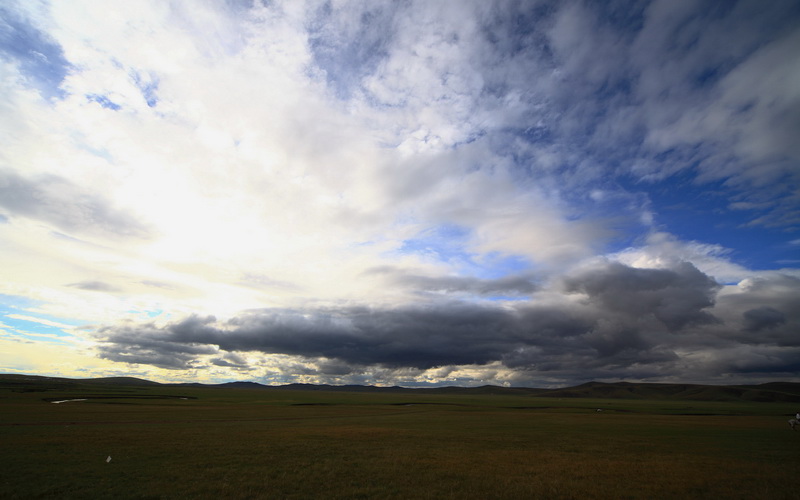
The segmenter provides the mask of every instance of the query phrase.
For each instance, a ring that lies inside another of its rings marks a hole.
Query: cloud
[[[566,292],[578,292],[586,294],[589,300],[604,310],[621,313],[627,317],[642,317],[650,313],[671,331],[677,331],[691,323],[706,323],[715,321],[715,318],[703,310],[714,305],[714,297],[719,286],[715,281],[695,268],[692,264],[685,262],[678,263],[673,269],[641,269],[613,262],[591,269],[587,269],[564,279]]]
[[[231,353],[229,352],[218,358],[214,358],[210,360],[210,363],[217,366],[231,368],[247,370],[249,368],[247,360],[242,356],[235,353]]]
[[[50,175],[33,178],[24,177],[12,171],[5,169],[0,171],[0,204],[13,216],[29,217],[52,225],[64,231],[106,237],[116,237],[144,239],[151,237],[150,229],[131,215],[114,207],[112,203],[100,195],[83,189],[65,178]]]
[[[102,281],[94,281],[90,280],[88,281],[84,281],[73,283],[66,285],[67,286],[80,289],[89,291],[110,292],[116,292],[120,291],[120,289],[112,285]]]
[[[534,292],[539,288],[530,277],[513,275],[494,279],[483,279],[465,276],[429,276],[413,274],[408,274],[403,271],[390,267],[380,267],[364,271],[368,274],[385,276],[389,281],[391,286],[399,286],[413,291],[449,294],[461,294],[483,296],[524,296]]]
[[[336,375],[380,369],[424,371],[444,367],[487,366],[497,362],[509,369],[573,377],[583,371],[588,378],[633,370],[643,376],[679,376],[678,369],[689,370],[696,376],[710,376],[704,364],[693,364],[679,353],[688,350],[704,351],[714,359],[716,347],[732,348],[740,342],[758,342],[753,338],[720,340],[712,347],[698,340],[699,333],[714,334],[742,320],[735,318],[715,318],[714,300],[719,285],[686,262],[671,269],[638,269],[610,262],[573,272],[561,285],[567,294],[552,289],[532,302],[510,306],[446,301],[420,306],[389,308],[347,306],[298,310],[270,309],[252,311],[221,322],[212,317],[195,316],[161,326],[106,326],[98,331],[102,357],[161,365],[170,364],[178,367],[203,364],[203,356],[209,352],[284,354],[322,362],[319,366],[334,366],[317,372],[320,377],[332,370]],[[749,317],[765,320],[753,312]],[[743,332],[758,333],[746,327]],[[756,303],[749,295],[746,301]]]
[[[440,370],[498,376],[528,384],[540,377],[563,381],[616,377],[667,380],[689,379],[712,381],[721,377],[746,374],[759,377],[792,369],[791,351],[779,351],[798,344],[792,333],[800,324],[797,303],[798,279],[778,275],[724,288],[687,262],[663,269],[633,268],[617,262],[594,262],[534,292],[530,302],[476,304],[460,301],[435,301],[422,305],[387,308],[354,306],[254,310],[221,322],[212,316],[194,316],[159,326],[152,324],[102,327],[98,332],[101,358],[179,368],[213,365],[256,368],[237,352],[258,355],[287,355],[305,361],[304,368],[284,373],[284,380],[308,380],[347,383],[368,381],[379,372],[383,380],[423,380]],[[747,346],[759,346],[752,354],[734,356]]]
[[[726,287],[720,294],[718,298],[719,309],[731,331],[724,332],[746,344],[755,345],[790,346],[800,346],[800,341],[795,334],[800,321],[800,277],[779,272],[768,272],[761,275],[743,280],[736,286]]]
[[[757,2],[746,1],[700,12],[689,4],[658,1],[648,5],[643,26],[630,50],[639,78],[635,88],[641,104],[638,108],[647,131],[643,146],[652,153],[668,152],[674,160],[648,162],[652,169],[639,162],[640,176],[662,176],[691,165],[698,170],[697,182],[724,179],[736,201],[770,202],[775,209],[752,222],[758,225],[790,226],[796,223],[797,200],[791,187],[798,184],[796,164],[800,159],[800,151],[788,137],[800,132],[796,111],[799,96],[793,83],[800,60],[795,50],[798,34],[790,25],[797,9],[784,9],[785,5],[771,4],[767,9]]]
[[[773,328],[782,325],[786,323],[786,316],[780,311],[771,307],[764,306],[744,311],[743,316],[745,325],[744,329],[749,332],[757,332],[763,329]]]
[[[124,326],[114,338],[114,346],[100,345],[97,354],[100,358],[124,363],[149,365],[172,370],[182,370],[190,368],[195,365],[197,356],[215,354],[218,350],[211,346],[189,343],[175,342],[163,339],[159,334],[159,330],[149,324],[134,328]]]
[[[37,323],[44,325],[53,327],[61,329],[65,329],[72,328],[72,325],[62,323],[46,319],[27,315],[15,314],[6,314],[5,316],[9,318],[14,319]]]
[[[7,4],[0,24],[3,132],[0,137],[0,260],[20,263],[7,271],[0,292],[37,301],[40,309],[99,324],[97,353],[109,361],[189,373],[255,373],[344,381],[401,380],[411,384],[485,379],[518,383],[545,375],[550,382],[595,377],[704,378],[749,372],[766,377],[771,359],[787,370],[796,340],[796,270],[771,270],[777,263],[792,264],[785,232],[797,225],[798,160],[797,7],[787,2],[692,3],[667,1],[463,2],[129,2],[110,11],[79,2]],[[693,215],[690,221],[670,217],[663,193],[673,193]],[[734,363],[748,345],[759,349],[747,363]],[[760,255],[746,244],[766,234]]]
[[[379,365],[396,368],[406,367],[422,369],[451,365],[485,364],[501,358],[503,353],[533,334],[525,332],[518,314],[498,308],[476,306],[472,304],[452,303],[435,307],[389,309],[353,308],[306,311],[265,311],[236,317],[221,325],[213,325],[214,318],[191,317],[158,329],[148,329],[141,347],[136,339],[143,334],[134,327],[120,328],[107,327],[98,331],[104,342],[103,354],[108,355],[119,342],[128,349],[153,351],[155,337],[168,353],[176,352],[179,345],[214,345],[225,351],[251,351],[297,355],[309,358],[325,358],[356,365]],[[545,311],[533,321],[545,327],[563,326],[567,322]]]
[[[736,283],[752,275],[752,271],[732,261],[731,256],[732,251],[720,245],[711,244],[694,241],[682,241],[674,235],[664,232],[651,232],[642,240],[641,245],[629,247],[612,255],[614,259],[631,266],[643,268],[668,268],[674,266],[678,262],[690,262],[701,271],[721,283]]]
[[[326,80],[340,98],[348,99],[358,92],[361,86],[361,80],[374,72],[378,64],[386,57],[396,30],[396,19],[406,6],[400,3],[363,3],[339,2],[334,5],[329,3],[321,5],[309,13],[309,44],[316,66],[325,73]]]

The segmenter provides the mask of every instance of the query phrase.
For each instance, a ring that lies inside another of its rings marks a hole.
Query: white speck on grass
[[[84,398],[82,399],[71,399],[65,400],[53,401],[50,403],[57,404],[67,402],[85,401],[88,399]]]

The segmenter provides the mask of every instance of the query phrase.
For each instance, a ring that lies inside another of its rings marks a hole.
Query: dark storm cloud
[[[344,376],[369,369],[404,370],[466,365],[484,365],[497,362],[522,373],[535,371],[573,379],[585,377],[632,373],[642,376],[664,376],[688,370],[677,352],[743,346],[749,339],[714,334],[728,326],[710,314],[719,285],[689,264],[679,262],[670,269],[636,269],[612,261],[576,272],[561,282],[566,294],[551,290],[542,301],[513,304],[482,304],[452,301],[393,308],[361,307],[318,308],[302,310],[276,309],[254,310],[221,323],[211,316],[194,316],[158,328],[153,325],[106,327],[98,331],[103,358],[176,367],[189,366],[208,353],[258,352],[283,354],[319,360],[317,371],[325,376]],[[721,360],[716,368],[741,369]],[[211,363],[233,363],[222,355]],[[765,322],[763,310],[750,316]],[[694,376],[703,373],[703,367],[695,366]]]
[[[100,347],[98,353],[99,357],[105,359],[112,361],[134,364],[144,364],[171,370],[183,370],[191,368],[195,365],[195,357],[193,354],[179,353],[164,354],[154,350],[138,349],[133,352],[115,350],[107,351]]]
[[[531,342],[549,344],[553,342],[547,335],[572,335],[588,326],[551,310],[526,310],[524,316],[514,311],[494,307],[460,303],[449,303],[435,306],[390,309],[352,308],[303,311],[281,310],[266,310],[239,316],[223,324],[217,324],[212,317],[194,316],[157,330],[148,325],[141,333],[133,327],[108,327],[99,331],[106,355],[119,345],[129,352],[139,349],[149,352],[179,353],[184,354],[203,345],[216,346],[225,351],[255,351],[336,360],[350,364],[426,368],[449,365],[482,364],[501,359],[508,351]]]
[[[214,344],[225,350],[273,352],[311,357],[322,357],[341,360],[350,363],[427,368],[450,364],[482,364],[498,358],[502,351],[502,346],[514,332],[513,320],[508,314],[494,308],[456,304],[449,304],[441,307],[387,309],[353,308],[307,311],[265,311],[237,317],[226,324],[228,331],[210,326],[211,321],[192,318],[169,327],[169,338],[178,342],[196,342]]]
[[[709,361],[709,369],[723,373],[753,376],[768,380],[774,380],[786,377],[794,378],[800,369],[800,346],[791,347],[770,345],[746,345],[727,349],[718,353]]]
[[[676,331],[691,323],[707,323],[715,321],[714,317],[704,310],[714,305],[714,297],[720,285],[689,263],[681,262],[672,269],[645,269],[635,268],[612,262],[568,277],[564,280],[566,291],[585,293],[589,300],[605,310],[620,314],[625,317],[639,317],[651,315],[660,321],[671,331]]]
[[[197,356],[203,355],[216,354],[219,350],[212,346],[194,342],[173,342],[163,335],[163,331],[150,324],[135,326],[126,325],[113,329],[114,344],[103,344],[98,347],[98,356],[107,360],[136,364],[146,364],[168,369],[186,369],[195,365]],[[101,328],[99,332],[102,336],[111,333],[109,328]],[[191,324],[194,317],[185,320],[184,324]]]
[[[745,330],[749,332],[757,332],[762,330],[776,327],[786,323],[786,317],[782,312],[770,307],[763,307],[755,308],[744,312],[743,315],[745,326]]]
[[[324,359],[317,362],[314,370],[309,370],[309,374],[321,373],[330,376],[344,376],[362,372],[360,365],[354,365],[338,360],[330,360]]]
[[[245,358],[235,353],[225,353],[224,355],[210,360],[211,364],[224,367],[239,369],[250,369]]]
[[[800,278],[782,273],[773,273],[765,276],[744,280],[734,290],[719,297],[718,308],[732,331],[726,331],[726,335],[732,336],[744,344],[757,345],[800,346],[800,282]]]
[[[4,207],[13,216],[22,216],[36,219],[51,224],[68,233],[73,232],[93,235],[119,237],[146,238],[150,236],[150,231],[145,225],[130,215],[114,207],[110,201],[99,195],[86,191],[79,186],[64,178],[52,175],[41,176],[37,178],[28,178],[8,170],[0,169],[0,206]]]

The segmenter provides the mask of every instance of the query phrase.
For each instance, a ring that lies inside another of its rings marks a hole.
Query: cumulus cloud
[[[613,262],[594,269],[588,269],[564,279],[566,292],[580,292],[586,294],[591,302],[596,303],[601,309],[639,318],[651,314],[672,331],[676,331],[691,323],[704,323],[713,322],[714,318],[703,310],[714,305],[714,296],[719,287],[715,281],[695,268],[692,264],[685,262],[678,263],[673,269],[646,269],[634,268]]]
[[[694,241],[682,241],[674,235],[664,232],[652,232],[647,234],[641,245],[630,247],[613,254],[613,258],[628,265],[645,268],[649,267],[658,268],[674,266],[676,262],[690,262],[701,271],[721,283],[736,283],[752,275],[752,271],[735,262],[731,258],[731,250],[716,244],[711,244]]]
[[[770,344],[780,346],[799,346],[800,341],[797,337],[797,326],[800,322],[800,277],[778,272],[769,272],[757,277],[742,280],[738,285],[727,287],[719,295],[718,304],[732,330],[725,333],[749,344]]]

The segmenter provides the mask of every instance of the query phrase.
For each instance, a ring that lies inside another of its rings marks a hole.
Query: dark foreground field
[[[797,409],[797,403],[720,402],[531,397],[527,396],[336,392],[152,386],[131,387],[79,386],[37,392],[0,386],[0,498],[428,498],[432,499],[549,498],[748,498],[780,499],[800,498],[800,431],[793,433],[786,422]],[[55,404],[49,401],[70,398],[88,399]]]

